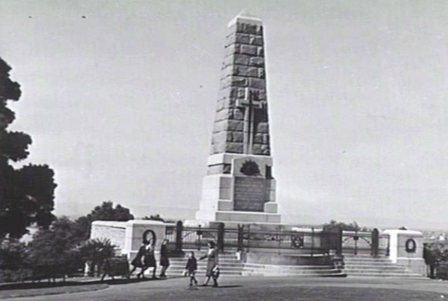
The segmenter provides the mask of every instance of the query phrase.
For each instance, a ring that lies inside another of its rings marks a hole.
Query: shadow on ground
[[[222,289],[235,288],[239,288],[244,286],[240,285],[231,285],[223,286],[219,285],[221,286],[215,287],[215,289]]]
[[[142,282],[161,281],[166,279],[131,279],[121,278],[119,279],[109,279],[104,281],[92,279],[93,280],[85,279],[79,279],[75,281],[45,282],[40,282],[8,283],[0,285],[0,299],[8,298],[29,297],[63,294],[94,291],[105,289],[111,286],[136,283]]]
[[[37,289],[50,288],[61,287],[82,286],[86,286],[102,284],[107,285],[117,285],[134,283],[152,281],[163,281],[166,279],[159,279],[161,278],[153,279],[149,278],[141,279],[131,279],[121,278],[119,279],[107,279],[103,281],[99,280],[91,279],[79,279],[75,281],[45,282],[36,282],[10,283],[0,284],[0,291],[9,290],[16,290]]]
[[[109,287],[109,285],[105,283],[90,283],[68,282],[62,283],[45,283],[47,284],[39,283],[29,283],[10,285],[5,286],[5,285],[0,286],[0,299],[10,298],[29,297],[42,296],[62,294],[67,294],[83,292],[88,292],[101,290],[105,289]]]

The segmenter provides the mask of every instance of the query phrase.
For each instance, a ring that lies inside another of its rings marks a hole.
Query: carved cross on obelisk
[[[263,109],[263,104],[261,101],[254,99],[254,93],[250,89],[246,87],[244,100],[237,100],[236,106],[244,109],[244,131],[243,129],[244,137],[244,147],[243,154],[252,154],[252,150],[255,124],[255,109]]]

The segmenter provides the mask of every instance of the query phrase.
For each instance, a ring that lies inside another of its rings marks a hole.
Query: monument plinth
[[[270,143],[264,48],[263,28],[261,20],[252,16],[238,15],[228,25],[229,31],[225,48],[225,55],[224,59],[212,139],[211,153],[208,159],[208,172],[203,181],[200,209],[196,214],[196,220],[215,222],[258,223],[280,223],[281,219],[275,197],[276,185],[272,170],[274,160],[271,156]]]

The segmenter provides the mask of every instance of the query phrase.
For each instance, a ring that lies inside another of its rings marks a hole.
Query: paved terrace
[[[356,301],[360,300],[367,301],[392,300],[396,301],[423,300],[441,300],[448,297],[448,282],[433,280],[378,279],[342,278],[289,278],[223,277],[220,281],[220,288],[202,287],[192,291],[187,289],[188,278],[181,277],[163,280],[131,281],[106,282],[102,287],[97,287],[95,291],[74,293],[74,287],[66,288],[69,293],[52,295],[43,295],[47,289],[42,289],[40,296],[30,297],[8,298],[13,293],[18,297],[23,290],[0,290],[0,298],[4,300],[27,301],[51,301],[61,300],[74,301],[85,300],[98,301],[102,300],[113,301],[125,301],[133,300],[138,301],[157,300],[161,301],[168,300],[176,301],[181,300],[233,301],[256,300],[279,300],[322,301],[327,300]],[[81,284],[80,287],[87,286],[93,284]]]

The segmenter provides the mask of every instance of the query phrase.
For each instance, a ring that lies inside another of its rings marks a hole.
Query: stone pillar
[[[161,245],[166,236],[166,226],[162,221],[142,220],[131,220],[126,222],[106,221],[95,221],[92,223],[91,238],[108,239],[117,247],[118,254],[126,255],[130,263],[134,259],[144,239],[149,240],[155,238],[156,242],[155,249],[155,254],[157,262],[159,262]],[[88,268],[86,264],[86,272]]]
[[[387,230],[382,233],[389,235],[389,246],[390,252],[389,258],[396,264],[405,267],[411,271],[422,275],[426,275],[426,268],[423,256],[423,235],[420,231],[404,230]]]
[[[263,30],[262,21],[254,16],[239,15],[228,24],[228,33],[225,48],[225,57],[222,65],[219,95],[217,105],[212,139],[211,154],[233,153],[242,154],[249,150],[251,154],[269,156],[270,152],[267,93],[266,88],[266,77]],[[224,173],[229,167],[223,162],[219,165],[209,167],[209,173]],[[248,143],[253,144],[246,149]]]
[[[279,224],[281,220],[276,199],[276,181],[273,174],[273,160],[271,156],[266,79],[265,52],[262,21],[256,17],[245,14],[235,17],[228,25],[228,33],[225,46],[225,56],[221,72],[220,87],[212,136],[211,151],[208,161],[208,169],[202,185],[202,197],[199,210],[196,215],[196,222],[216,223],[223,222],[228,226],[235,228],[240,223]]]
[[[122,253],[127,255],[129,260],[133,259],[137,253],[141,245],[144,238],[143,236],[146,231],[151,231],[155,234],[156,240],[155,253],[157,258],[160,252],[161,245],[166,233],[166,226],[163,222],[159,221],[145,220],[133,220],[126,222],[126,231],[125,236],[124,247]],[[150,237],[153,235],[147,235]]]

